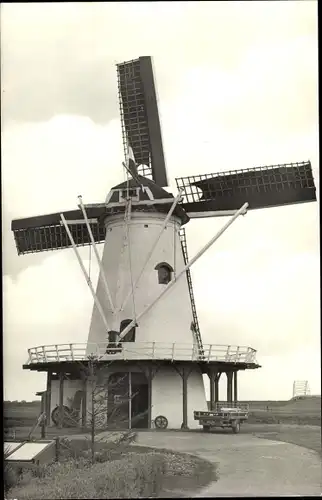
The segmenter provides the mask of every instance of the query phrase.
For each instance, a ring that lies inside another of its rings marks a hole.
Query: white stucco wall
[[[192,319],[190,297],[185,272],[176,285],[139,321],[139,325],[136,330],[136,342],[142,342],[195,343],[190,327]],[[159,295],[166,285],[158,284],[158,274],[154,267],[159,263],[167,262],[179,273],[184,266],[179,234],[180,222],[173,217],[164,231],[152,256],[139,282],[135,292],[135,305],[136,315],[141,312]],[[131,256],[131,263],[133,282],[137,278],[145,262],[147,256],[160,231],[166,214],[153,213],[133,213],[129,224]],[[116,306],[117,292],[117,284],[119,276],[119,267],[124,235],[124,213],[106,218],[107,231],[102,260],[113,301]],[[89,343],[105,343],[107,339],[106,331],[100,315],[95,305],[94,306],[88,339]],[[128,247],[126,246],[121,267],[121,281],[120,285],[119,302],[123,301],[131,287],[131,278]],[[114,318],[106,294],[103,281],[100,276],[98,283],[97,293],[109,323],[112,327]],[[119,330],[119,322],[123,319],[132,319],[134,315],[134,304],[130,297],[124,310],[114,324],[114,329]],[[89,346],[88,353],[92,351]]]
[[[183,385],[181,377],[173,367],[162,367],[156,374],[152,382],[152,421],[159,415],[165,416],[168,420],[168,428],[180,429],[183,421]],[[200,427],[193,417],[194,410],[207,411],[207,405],[203,378],[201,373],[197,367],[190,373],[188,380],[188,395],[187,399],[188,415],[188,427],[191,429]]]

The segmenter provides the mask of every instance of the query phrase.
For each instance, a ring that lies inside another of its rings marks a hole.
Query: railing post
[[[31,364],[32,363],[31,350],[32,349],[28,349],[29,360],[29,364]]]
[[[35,350],[37,362],[39,362],[38,349],[36,346]]]
[[[172,362],[174,359],[174,355],[175,343],[173,343],[172,348]]]
[[[57,359],[57,361],[61,361],[60,360],[59,354],[58,345],[55,345],[56,349]]]
[[[155,354],[155,342],[153,342],[152,345],[152,357],[154,360]]]
[[[236,364],[239,360],[239,352],[240,348],[241,347],[237,346],[236,356],[235,358],[235,362]]]
[[[208,357],[208,363],[210,360],[212,348],[212,343],[209,348]]]
[[[226,356],[226,361],[229,361],[230,351],[231,346],[229,344],[227,349]]]
[[[45,346],[42,346],[43,352],[43,354],[45,362],[47,362],[47,360]]]
[[[71,352],[72,361],[74,361],[73,344],[70,344],[70,348]]]
[[[254,350],[252,348],[248,347],[247,350],[245,362],[248,363],[248,362],[252,362],[253,355],[252,351]]]

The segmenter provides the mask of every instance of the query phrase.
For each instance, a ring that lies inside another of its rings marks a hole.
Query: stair
[[[193,317],[194,331],[198,347],[198,350],[200,359],[204,359],[204,351],[200,331],[198,319],[194,297],[192,281],[191,276],[190,269],[186,269],[186,274],[189,291],[191,303],[192,313]],[[180,239],[183,255],[185,266],[188,262],[188,255],[186,237],[185,228],[181,228],[179,233]]]

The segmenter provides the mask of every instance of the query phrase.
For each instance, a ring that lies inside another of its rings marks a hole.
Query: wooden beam
[[[232,384],[233,372],[226,372],[227,378],[227,402],[232,402],[233,397],[232,396]]]
[[[234,371],[233,378],[233,398],[234,402],[237,402],[238,400],[238,391],[237,376],[238,372],[236,371]]]
[[[220,372],[215,375],[214,388],[214,401],[216,404],[219,400],[219,382],[221,374],[221,372]]]
[[[41,413],[42,415],[45,411],[46,413],[46,392],[44,392],[41,396]],[[45,439],[46,435],[46,419],[44,418],[42,418],[41,427],[41,438],[44,439]]]
[[[186,367],[184,366],[182,370],[183,394],[183,418],[182,429],[188,429],[188,400],[187,402],[188,396],[187,383],[189,374]]]
[[[148,428],[151,429],[152,425],[152,381],[153,375],[152,368],[150,365],[147,369],[148,389]]]
[[[210,368],[209,376],[210,386],[210,410],[213,411],[214,411],[215,405],[215,378],[216,374],[214,369]]]
[[[58,428],[60,428],[60,430],[63,426],[64,408],[63,410],[64,392],[64,372],[59,372],[59,423]]]
[[[47,379],[46,398],[46,425],[49,426],[50,426],[51,416],[50,418],[51,410],[51,391],[52,377],[52,373],[53,372],[49,371],[47,373]]]

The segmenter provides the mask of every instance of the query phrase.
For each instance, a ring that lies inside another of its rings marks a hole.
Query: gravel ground
[[[139,432],[135,443],[158,448],[168,448],[176,451],[192,453],[217,465],[218,469],[219,480],[210,484],[196,493],[196,489],[192,488],[188,496],[202,496],[206,497],[227,496],[263,496],[286,495],[321,495],[322,489],[321,459],[315,452],[296,445],[259,438],[249,433],[235,435],[226,433],[207,434],[195,432],[178,433],[169,431],[155,433],[151,432]]]

